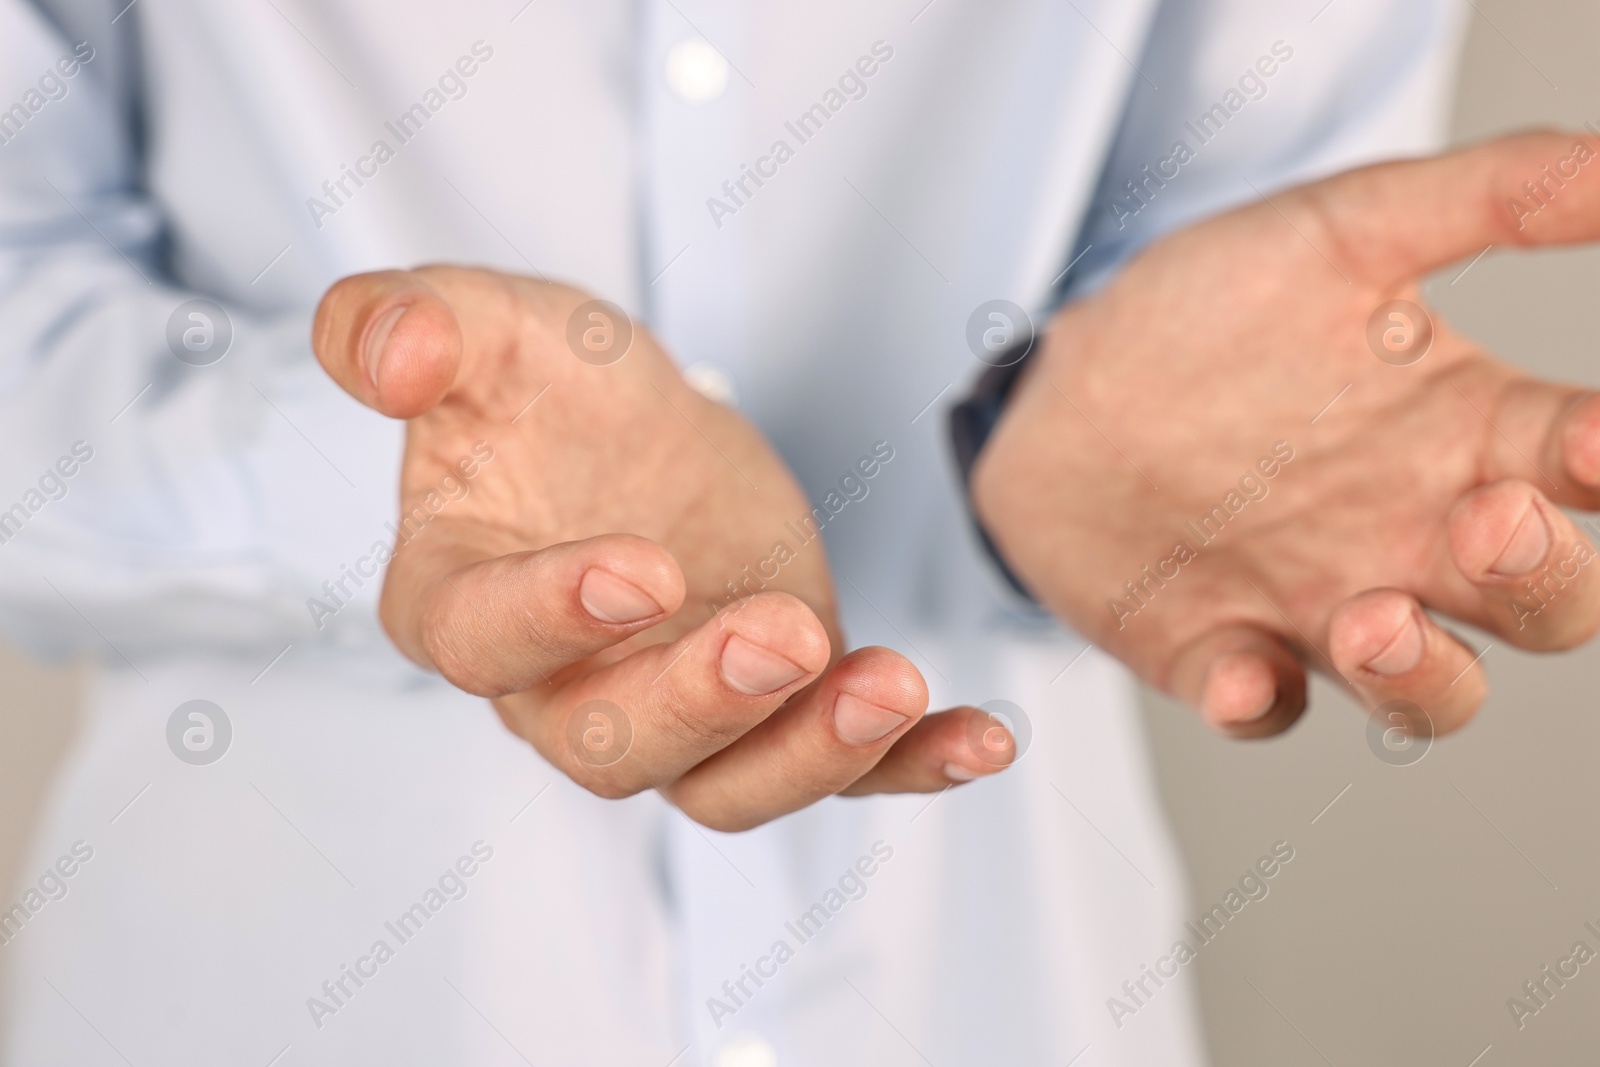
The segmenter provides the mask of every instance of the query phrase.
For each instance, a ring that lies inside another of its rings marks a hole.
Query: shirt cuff
[[[1021,596],[1036,604],[1037,600],[1024,586],[1000,555],[989,534],[977,517],[971,506],[971,477],[975,462],[999,421],[1012,392],[1037,345],[1037,340],[1029,330],[1029,335],[1001,352],[979,378],[971,393],[950,410],[948,424],[955,459],[961,480],[968,513],[985,552],[1010,587]]]

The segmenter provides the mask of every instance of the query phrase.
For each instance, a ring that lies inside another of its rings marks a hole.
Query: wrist
[[[1035,599],[1011,567],[994,539],[996,512],[1002,492],[995,471],[1006,467],[1005,460],[996,461],[996,437],[1012,402],[1034,363],[1039,345],[1031,333],[1027,339],[1003,351],[977,380],[971,392],[950,412],[949,425],[954,454],[976,533],[993,564],[1014,591],[1030,600]]]

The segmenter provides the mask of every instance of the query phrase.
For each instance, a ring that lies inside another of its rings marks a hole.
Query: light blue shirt
[[[1106,999],[1170,947],[1189,905],[1146,771],[1128,681],[1112,662],[1014,607],[977,549],[947,456],[943,415],[981,367],[965,340],[973,309],[999,297],[1036,312],[1092,289],[1138,248],[1179,225],[1292,183],[1436,145],[1447,112],[1461,20],[1456,2],[1144,0],[738,3],[731,0],[507,0],[503,2],[0,0],[0,619],[11,638],[43,652],[92,654],[105,665],[87,732],[39,838],[40,864],[85,838],[98,850],[69,896],[41,911],[12,944],[7,1046],[16,1062],[97,1062],[109,1054],[61,995],[135,1062],[300,1062],[509,1062],[509,1043],[537,1062],[760,1064],[961,1062],[1199,1064],[1192,995],[1176,980],[1132,1020],[1108,1015]],[[936,706],[1007,698],[1029,714],[1032,748],[1007,775],[940,797],[834,802],[734,838],[702,832],[649,796],[613,805],[577,791],[501,730],[485,707],[400,663],[377,628],[371,546],[391,539],[401,429],[340,394],[308,352],[310,311],[331,281],[356,271],[432,261],[465,262],[571,280],[644,319],[704,387],[731,398],[770,435],[818,503],[881,441],[895,456],[825,530],[851,639],[899,648],[929,677]],[[306,1005],[442,869],[482,837],[498,850],[427,948],[408,947],[329,1019]],[[880,840],[894,851],[856,902],[726,1018],[724,990]],[[176,705],[202,695],[230,709],[236,750],[204,770],[174,760],[161,734]],[[319,620],[307,603],[353,570],[348,608]]]

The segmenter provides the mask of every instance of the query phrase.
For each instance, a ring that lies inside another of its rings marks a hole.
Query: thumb
[[[1347,274],[1356,281],[1386,291],[1493,245],[1529,246],[1573,243],[1600,239],[1600,137],[1554,131],[1520,133],[1429,158],[1368,166],[1304,187],[1290,195],[1322,220]]]
[[[385,271],[347,277],[334,284],[321,300],[313,323],[313,347],[318,360],[331,377],[354,398],[387,416],[405,419],[425,413],[440,401],[454,380],[463,355],[462,333],[453,312],[439,294],[412,271]]]

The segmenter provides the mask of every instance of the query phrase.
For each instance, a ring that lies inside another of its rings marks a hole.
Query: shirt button
[[[746,1033],[735,1035],[719,1047],[713,1059],[713,1067],[777,1067],[776,1053],[771,1044],[755,1034]]]
[[[718,98],[726,88],[729,70],[727,60],[706,41],[696,38],[682,41],[669,50],[666,62],[666,79],[669,86],[681,99],[691,103],[705,103]]]

